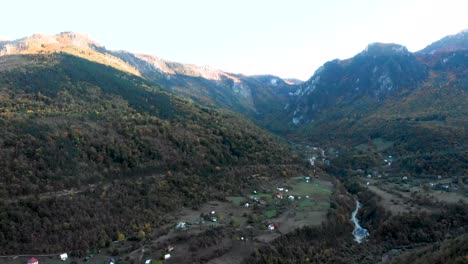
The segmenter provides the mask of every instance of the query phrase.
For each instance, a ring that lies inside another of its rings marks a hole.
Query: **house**
[[[68,257],[67,253],[62,253],[64,254],[60,254],[60,258],[62,261],[66,261],[68,258]]]
[[[38,264],[39,263],[37,259],[33,257],[31,258],[27,261],[27,264]]]
[[[112,257],[110,260],[109,258],[108,264],[115,264],[116,263],[114,259]]]
[[[151,264],[152,263],[151,259],[147,259],[145,262],[145,264]]]
[[[294,201],[295,197],[293,195],[289,195],[288,198],[290,201]]]
[[[249,208],[250,206],[250,204],[248,202],[244,204],[244,207]]]
[[[187,226],[186,222],[179,222],[178,224],[177,222],[176,229],[182,230],[187,228]]]
[[[171,255],[169,254],[165,254],[164,256],[164,260],[170,259],[171,257]]]
[[[168,252],[172,252],[174,249],[174,247],[170,245],[169,246],[168,245],[166,249],[167,251]]]
[[[275,229],[275,225],[273,224],[269,224],[268,226],[268,230],[273,231]]]

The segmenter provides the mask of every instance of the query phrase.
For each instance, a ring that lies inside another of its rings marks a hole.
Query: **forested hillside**
[[[214,198],[223,199],[226,194],[239,192],[248,184],[256,184],[251,175],[260,174],[267,177],[286,176],[292,171],[300,170],[302,166],[299,158],[293,155],[287,145],[233,112],[212,110],[185,99],[170,95],[143,79],[107,66],[69,55],[55,53],[47,55],[21,55],[0,57],[0,182],[0,253],[29,252],[53,252],[63,250],[83,250],[98,245],[103,246],[119,238],[119,234],[127,236],[141,235],[164,222],[166,213],[184,206],[195,207],[202,202]]]

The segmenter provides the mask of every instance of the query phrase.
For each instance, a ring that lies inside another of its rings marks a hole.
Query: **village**
[[[197,209],[189,208],[182,208],[175,214],[168,219],[169,224],[163,226],[154,231],[154,235],[143,241],[115,241],[109,248],[78,257],[62,253],[50,255],[11,256],[0,258],[0,264],[87,263],[114,264],[119,263],[177,263],[191,259],[204,262],[210,260],[210,263],[230,263],[234,260],[252,253],[254,248],[270,242],[282,235],[301,227],[319,225],[326,220],[327,211],[333,206],[330,199],[334,189],[333,179],[325,173],[318,173],[315,167],[316,163],[322,163],[326,162],[322,149],[308,147],[308,160],[311,166],[310,175],[306,175],[263,182],[256,188],[237,196],[229,196],[221,201],[209,201]]]

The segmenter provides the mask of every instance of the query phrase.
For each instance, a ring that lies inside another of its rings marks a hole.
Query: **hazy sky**
[[[417,51],[446,35],[454,34],[468,27],[468,0],[316,0],[133,0],[129,1],[81,0],[22,0],[2,2],[0,12],[0,36],[15,39],[38,33],[56,34],[65,31],[75,31],[85,33],[110,49],[119,49],[155,55],[173,61],[211,66],[235,73],[256,74],[268,73],[285,77],[296,77],[304,80],[309,78],[317,68],[325,62],[337,58],[343,59],[351,57],[362,50],[370,42],[391,42],[406,45],[410,51]]]

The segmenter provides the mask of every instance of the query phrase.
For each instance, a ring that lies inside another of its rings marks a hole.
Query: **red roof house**
[[[27,261],[27,264],[38,264],[39,263],[37,259],[33,257],[31,258]]]

